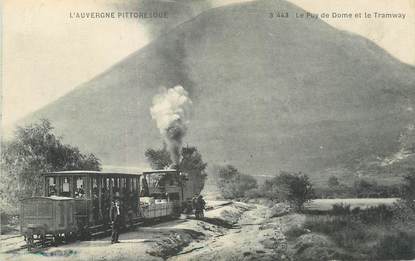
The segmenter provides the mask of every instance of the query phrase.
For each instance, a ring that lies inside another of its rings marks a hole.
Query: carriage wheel
[[[79,231],[79,236],[80,240],[84,241],[86,240],[90,240],[91,238],[91,233],[89,227],[85,226]]]

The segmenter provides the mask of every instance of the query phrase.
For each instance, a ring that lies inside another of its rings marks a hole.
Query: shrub
[[[314,195],[314,191],[307,175],[301,173],[294,173],[282,172],[280,175],[274,178],[269,182],[265,184],[265,187],[270,186],[269,194],[273,194],[272,198],[276,197],[277,199],[289,202],[291,204],[299,210],[302,211],[304,203],[312,199]]]
[[[340,185],[340,184],[337,177],[333,176],[330,176],[327,182],[327,185],[330,187],[336,187]]]
[[[244,195],[246,197],[250,199],[261,198],[263,198],[265,196],[262,190],[258,188],[254,188],[247,190]]]
[[[331,214],[336,215],[350,215],[352,213],[350,205],[342,203],[338,204],[334,204],[332,207],[332,209]]]
[[[415,228],[415,209],[412,204],[408,203],[409,202],[402,200],[400,200],[394,204],[393,209],[394,213],[393,220],[395,224],[395,225],[402,226],[408,226],[408,225],[414,228]]]
[[[330,237],[335,241],[338,246],[348,249],[352,249],[358,247],[367,239],[373,237],[370,233],[362,223],[349,217],[345,216],[313,216],[307,218],[303,227],[312,231],[324,234]]]
[[[415,203],[413,203],[415,199],[415,169],[410,169],[408,174],[404,176],[404,182],[402,185],[402,198],[413,205]]]
[[[286,236],[288,240],[293,240],[301,236],[302,235],[307,233],[307,230],[305,228],[298,226],[293,226],[285,232],[285,236]]]
[[[362,222],[366,224],[388,224],[392,222],[394,215],[394,209],[383,204],[381,205],[367,208],[363,210],[358,211],[356,214],[357,218]]]
[[[374,253],[372,255],[378,260],[383,260],[387,259],[389,260],[408,259],[412,259],[415,255],[415,236],[409,234],[405,232],[400,231],[393,234],[389,234],[383,237],[377,244],[374,249]]]
[[[404,200],[396,204],[392,207],[384,205],[362,209],[351,209],[349,205],[335,205],[331,213],[327,215],[313,216],[307,216],[305,221],[304,228],[327,236],[335,242],[336,246],[346,250],[350,257],[345,259],[365,260],[369,259],[376,260],[387,260],[407,259],[415,257],[415,228],[414,224],[415,216],[415,210],[406,204]]]
[[[249,194],[247,192],[257,188],[257,183],[256,179],[249,175],[239,173],[239,171],[234,167],[228,164],[227,166],[219,168],[217,181],[217,185],[222,195],[225,199],[229,199],[240,198],[244,197]]]
[[[354,184],[352,190],[353,188],[353,193],[354,197],[362,198],[366,198],[370,197],[374,198],[395,197],[399,197],[401,193],[401,188],[397,185],[391,185],[387,186],[383,185],[379,185],[376,181],[363,179],[358,179]]]

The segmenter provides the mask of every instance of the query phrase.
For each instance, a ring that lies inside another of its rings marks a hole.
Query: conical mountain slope
[[[105,164],[122,165],[139,165],[145,162],[144,154],[145,148],[161,146],[161,138],[149,111],[152,101],[160,86],[171,87],[181,84],[189,91],[194,104],[188,135],[184,142],[198,147],[209,164],[231,163],[250,174],[271,174],[281,170],[301,170],[307,172],[320,172],[329,167],[341,166],[352,169],[365,158],[388,155],[399,150],[398,136],[414,117],[413,111],[415,74],[414,68],[399,62],[376,45],[362,37],[338,30],[319,20],[283,19],[270,19],[268,13],[273,10],[287,11],[291,14],[304,11],[284,1],[258,1],[212,9],[181,25],[67,95],[32,115],[27,120],[45,117],[51,120],[65,140],[97,154]]]

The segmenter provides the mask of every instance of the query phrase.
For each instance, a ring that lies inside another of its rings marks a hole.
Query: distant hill
[[[161,86],[171,87],[181,84],[189,91],[194,104],[192,117],[185,143],[197,146],[209,164],[233,164],[245,173],[271,175],[280,170],[302,171],[322,175],[327,169],[344,168],[352,171],[364,169],[367,160],[389,156],[400,150],[399,135],[414,120],[415,68],[398,61],[372,42],[362,37],[333,28],[321,20],[282,19],[270,19],[268,13],[273,10],[282,10],[293,14],[304,10],[284,1],[258,1],[211,9],[170,31],[90,81],[83,84],[67,95],[31,115],[24,122],[29,122],[42,117],[51,119],[58,133],[63,135],[66,142],[78,145],[81,149],[95,153],[108,165],[141,165],[145,162],[144,151],[150,147],[160,147],[161,138],[149,111],[153,97]]]

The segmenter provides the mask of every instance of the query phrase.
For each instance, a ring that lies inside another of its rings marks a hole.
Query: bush
[[[408,202],[404,200],[400,200],[394,204],[393,209],[394,212],[393,221],[395,225],[400,226],[406,227],[409,226],[413,228],[415,228],[415,208],[412,203],[408,203]]]
[[[401,193],[401,188],[397,185],[393,185],[387,186],[383,185],[379,185],[376,181],[363,179],[358,179],[354,184],[352,190],[353,188],[353,196],[359,198],[378,198],[395,197],[399,197]]]
[[[312,231],[324,234],[330,237],[335,241],[338,246],[348,249],[353,249],[359,247],[365,241],[369,238],[372,238],[370,231],[360,222],[349,217],[345,216],[313,216],[312,218],[308,217],[303,227]]]
[[[388,224],[392,222],[394,215],[394,209],[383,204],[375,207],[370,207],[363,210],[358,211],[357,216],[357,218],[361,221],[366,224]]]
[[[350,205],[341,203],[339,204],[334,204],[332,207],[332,209],[331,214],[336,215],[350,215],[352,213]]]
[[[341,204],[334,204],[330,213],[330,214],[336,216],[348,216],[348,218],[356,220],[365,224],[388,224],[392,222],[394,216],[394,212],[395,208],[393,207],[389,207],[383,204],[378,206],[369,207],[365,209],[361,209],[357,207],[358,208],[351,209],[350,205],[345,204],[341,203]]]
[[[408,174],[404,176],[404,181],[402,185],[402,198],[413,205],[415,203],[413,203],[415,199],[415,169],[410,169]]]
[[[307,233],[308,232],[305,228],[297,226],[293,226],[295,227],[292,227],[285,232],[285,235],[288,240],[293,240]]]
[[[414,258],[415,254],[415,236],[409,234],[401,231],[394,234],[390,234],[383,237],[377,244],[374,249],[374,253],[372,255],[378,260],[395,260],[410,259]]]
[[[330,187],[336,187],[340,185],[338,178],[334,176],[330,176],[327,182],[327,185]]]
[[[263,187],[264,193],[271,199],[277,199],[281,201],[286,201],[293,205],[296,209],[302,211],[304,203],[310,200],[314,197],[314,191],[307,175],[301,173],[295,173],[281,172],[280,175],[270,180],[266,181]]]
[[[365,260],[406,259],[415,257],[415,228],[414,224],[415,214],[415,210],[405,204],[405,201],[400,201],[392,207],[384,205],[362,209],[357,208],[351,209],[349,205],[340,204],[333,206],[332,212],[327,215],[311,216],[307,216],[305,221],[304,228],[327,236],[335,242],[337,247],[347,251],[350,256],[347,260]],[[406,231],[404,232],[395,232],[397,231]]]
[[[217,181],[217,185],[222,195],[226,199],[232,199],[246,197],[248,194],[249,190],[252,196],[253,190],[257,188],[257,183],[256,179],[249,175],[239,173],[239,171],[234,167],[228,164],[227,166],[219,168]]]
[[[251,189],[250,189],[246,191],[244,196],[247,198],[251,199],[262,198],[264,197],[264,194],[262,190],[258,188],[253,188]]]

